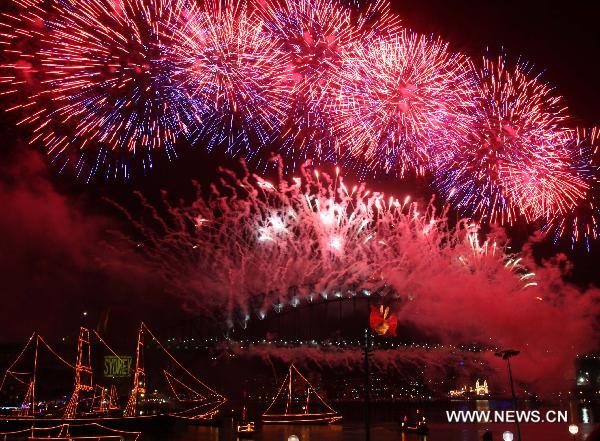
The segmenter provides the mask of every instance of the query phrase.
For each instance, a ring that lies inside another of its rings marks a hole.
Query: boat
[[[95,423],[76,425],[64,423],[54,426],[41,428],[37,427],[9,432],[0,432],[0,436],[3,440],[16,439],[39,440],[74,441],[84,440],[109,441],[137,441],[142,432],[125,431],[117,430]]]
[[[405,433],[410,433],[421,434],[423,435],[428,433],[429,431],[425,416],[421,412],[418,408],[414,419],[410,419],[406,414],[400,424],[400,430]]]
[[[170,390],[172,396],[177,404],[177,408],[166,413],[166,414],[173,422],[182,422],[189,425],[212,426],[219,426],[223,423],[217,419],[217,417],[223,405],[227,402],[226,398],[194,375],[177,360],[162,344],[147,327],[147,331],[152,338],[154,342],[167,356],[175,368],[179,369],[180,375],[176,375],[172,372],[164,369],[163,373]],[[180,377],[187,379],[185,383]]]
[[[248,421],[247,414],[247,409],[245,405],[244,405],[242,410],[242,414],[240,422],[236,425],[236,429],[235,431],[238,438],[252,438],[256,430],[254,422]]]
[[[255,423],[253,422],[249,422],[245,424],[238,424],[236,427],[236,436],[239,438],[251,438],[253,437],[256,430],[255,427]]]
[[[292,363],[284,380],[270,405],[262,415],[262,424],[297,424],[301,425],[328,424],[334,423],[342,419],[342,416],[323,400],[317,391]]]
[[[34,428],[39,429],[57,427],[66,424],[70,427],[96,424],[115,430],[145,430],[173,424],[181,420],[194,424],[212,424],[226,400],[223,396],[206,385],[176,360],[143,322],[139,329],[133,375],[133,384],[124,408],[118,406],[118,400],[115,387],[108,388],[96,383],[91,364],[91,338],[94,334],[98,341],[105,346],[114,357],[121,359],[96,332],[83,327],[80,328],[76,361],[74,365],[63,359],[39,334],[33,334],[17,358],[6,371],[0,386],[0,392],[8,378],[12,378],[26,389],[20,406],[14,406],[11,413],[0,416],[0,429],[16,431]],[[68,401],[56,404],[52,409],[42,408],[36,396],[36,387],[39,382],[38,353],[43,347],[75,373],[74,389]],[[146,390],[146,373],[144,365],[145,339],[147,333],[155,344],[168,358],[171,369],[176,369],[178,373],[162,370],[171,393],[169,400],[156,398],[155,394],[148,394]],[[25,353],[33,349],[33,368],[22,371],[16,367]]]

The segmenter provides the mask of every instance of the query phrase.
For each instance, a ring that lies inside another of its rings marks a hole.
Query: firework
[[[278,43],[266,35],[256,14],[247,10],[247,5],[229,1],[211,0],[199,6],[195,5],[185,14],[179,14],[180,20],[164,31],[169,57],[175,65],[173,78],[179,88],[185,91],[191,97],[195,119],[195,137],[207,143],[209,149],[223,144],[231,155],[243,154],[247,158],[252,158],[261,147],[269,145],[278,132],[287,104],[284,97],[283,84],[285,60]]]
[[[492,222],[513,223],[519,215],[530,221],[542,218],[551,218],[555,213],[568,212],[587,190],[587,184],[574,168],[574,152],[570,147],[573,132],[565,126],[567,115],[559,97],[537,77],[530,77],[530,68],[522,63],[513,71],[509,70],[503,56],[496,63],[485,57],[483,67],[478,76],[477,105],[473,107],[473,125],[465,140],[458,143],[449,143],[447,154],[440,163],[436,165],[438,186],[452,204],[465,213]]]
[[[375,35],[391,33],[397,30],[398,20],[390,13],[387,1],[377,1],[364,8],[352,8],[334,0],[280,0],[257,1],[255,5],[260,14],[270,38],[280,43],[287,58],[287,83],[290,106],[287,119],[283,122],[281,151],[288,157],[303,162],[308,159],[316,163],[337,160],[339,156],[338,143],[332,132],[332,120],[336,118],[337,110],[333,103],[344,75],[343,62],[351,56],[360,44],[367,44]]]
[[[589,158],[596,134],[583,134],[568,127],[568,114],[560,98],[523,62],[510,70],[503,55],[495,62],[486,57],[480,71],[462,54],[452,53],[444,41],[402,30],[387,1],[313,0],[254,0],[248,3],[229,0],[208,0],[200,4],[190,0],[12,0],[0,22],[0,44],[3,50],[0,85],[8,107],[31,132],[31,143],[42,146],[60,170],[71,168],[88,181],[97,175],[120,179],[151,169],[157,152],[170,160],[177,156],[176,146],[180,139],[262,162],[271,153],[280,153],[286,166],[298,170],[301,163],[337,162],[355,167],[361,179],[376,174],[434,173],[434,183],[452,207],[480,222],[511,224],[518,219],[541,223],[555,238],[571,235],[574,242],[596,238],[595,170]],[[330,238],[333,249],[344,249],[344,238]]]
[[[181,3],[174,0],[157,0],[149,2],[138,0],[99,0],[85,1],[74,0],[65,2],[52,1],[45,11],[40,47],[34,52],[39,74],[38,90],[28,96],[26,102],[14,107],[26,114],[19,123],[33,126],[32,142],[42,144],[54,162],[62,169],[69,166],[88,180],[98,173],[126,177],[130,176],[133,159],[137,157],[145,170],[152,167],[152,153],[158,149],[171,159],[175,156],[175,145],[178,135],[186,130],[183,116],[187,114],[189,107],[183,94],[171,86],[169,65],[163,60],[158,29],[165,27],[182,8]]]
[[[343,148],[348,150],[351,157],[366,161],[370,170],[378,170],[403,175],[408,171],[423,173],[437,147],[444,149],[457,136],[464,137],[470,126],[469,110],[473,103],[473,81],[468,59],[462,55],[449,52],[447,44],[438,39],[418,35],[406,30],[395,35],[366,42],[358,47],[354,55],[346,60],[345,69],[348,73],[343,83],[336,104],[341,110],[341,116],[335,119],[337,136]]]
[[[432,205],[421,206],[407,197],[399,199],[372,192],[363,186],[347,186],[341,176],[332,177],[304,170],[301,176],[274,184],[252,175],[240,177],[228,172],[219,185],[212,185],[209,199],[201,195],[190,205],[172,206],[166,201],[163,207],[145,205],[153,220],[134,222],[141,236],[136,246],[165,279],[174,293],[184,297],[191,307],[226,309],[229,318],[254,314],[261,316],[273,308],[330,298],[377,294],[392,295],[405,289],[412,290],[432,268],[445,268],[450,271],[484,274],[487,280],[505,276],[506,271],[521,273],[522,269],[517,263],[506,266],[502,246],[478,240],[477,225],[464,222],[454,229],[448,226],[443,215],[438,217]],[[524,283],[516,276],[514,289],[523,289]]]

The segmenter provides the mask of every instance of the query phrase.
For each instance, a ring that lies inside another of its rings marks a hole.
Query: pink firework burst
[[[307,158],[317,162],[338,160],[338,144],[332,134],[332,121],[336,116],[337,110],[332,108],[344,74],[343,67],[346,59],[351,56],[359,45],[371,40],[376,35],[394,32],[398,25],[398,19],[391,14],[387,1],[378,0],[363,9],[352,8],[335,0],[255,0],[255,6],[261,15],[266,30],[270,37],[281,45],[287,59],[287,84],[291,107],[283,127],[283,143],[282,150],[286,155],[304,162]]]
[[[572,131],[564,126],[567,119],[566,110],[558,96],[537,77],[530,76],[530,68],[520,63],[515,70],[508,70],[505,57],[500,57],[496,63],[485,57],[482,70],[478,74],[477,105],[473,107],[473,125],[465,138],[449,144],[449,148],[436,167],[436,180],[438,186],[452,204],[467,214],[492,222],[513,223],[519,215],[530,221],[543,218],[548,219],[557,213],[569,211],[587,190],[588,186],[574,166],[577,152],[572,148]]]
[[[231,155],[241,153],[251,158],[260,147],[268,145],[277,134],[287,103],[284,93],[285,60],[278,42],[269,39],[256,13],[249,11],[247,5],[227,0],[209,0],[200,6],[195,4],[184,14],[179,14],[179,21],[164,32],[164,38],[169,40],[168,49],[170,58],[176,67],[173,78],[177,85],[190,96],[196,121],[195,126],[196,137],[208,143],[209,148],[224,144]]]
[[[359,159],[366,162],[370,170],[403,175],[409,170],[422,174],[431,156],[435,156],[437,147],[443,149],[457,137],[464,137],[470,126],[470,108],[473,104],[473,78],[468,59],[462,55],[451,53],[448,49],[448,44],[436,38],[421,36],[406,30],[394,35],[369,41],[357,47],[355,53],[345,60],[345,77],[334,105],[340,109],[339,117],[335,119],[336,135],[351,158]]]

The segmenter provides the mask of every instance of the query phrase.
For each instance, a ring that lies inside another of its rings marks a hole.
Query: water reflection
[[[297,435],[300,441],[364,441],[365,437],[362,425],[358,423],[328,426],[267,426],[260,428],[253,438],[256,441],[287,441],[290,435]],[[455,424],[432,424],[430,432],[427,436],[400,433],[397,425],[388,423],[383,423],[373,426],[371,441],[481,441],[485,432],[485,426],[474,424],[461,425]],[[168,432],[160,433],[144,434],[140,441],[240,441],[228,427],[214,428],[187,426],[177,426]],[[572,437],[568,432],[568,425],[564,424],[557,425],[543,424],[525,424],[521,426],[523,440],[530,441],[584,441],[595,426],[590,424],[582,425],[580,434],[576,437]],[[514,425],[499,424],[488,426],[493,434],[493,440],[502,440],[502,433],[508,430],[514,432]]]
[[[476,400],[476,410],[479,411],[489,411],[490,409],[490,404],[488,400]]]
[[[281,440],[286,441],[290,435],[297,435],[301,441],[318,441],[322,440],[333,441],[341,441],[343,438],[343,426],[339,424],[334,425],[316,426],[281,426],[277,425],[271,426],[263,426],[260,435],[260,439],[267,440]]]
[[[590,418],[590,409],[587,407],[582,407],[581,410],[581,422],[586,424],[590,423],[591,419]]]

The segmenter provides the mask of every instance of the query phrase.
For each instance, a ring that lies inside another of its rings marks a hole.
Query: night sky
[[[166,295],[152,276],[126,268],[112,269],[113,257],[106,243],[110,239],[112,230],[126,229],[126,221],[106,199],[127,205],[133,200],[132,191],[139,190],[153,198],[164,188],[173,198],[190,197],[192,178],[206,185],[214,178],[218,166],[236,167],[236,162],[219,152],[208,154],[200,147],[193,151],[184,146],[180,151],[180,158],[170,163],[158,159],[153,174],[124,183],[98,181],[87,185],[68,175],[61,175],[33,148],[26,146],[27,129],[16,129],[14,116],[3,115],[0,125],[0,135],[3,139],[0,186],[0,276],[3,304],[0,308],[0,341],[12,341],[30,334],[33,328],[57,336],[74,330],[78,324],[82,311],[90,311],[90,322],[130,323],[134,328],[139,318],[174,323],[186,316],[177,300]],[[592,126],[600,122],[600,89],[598,78],[600,46],[599,5],[584,1],[562,2],[514,1],[403,0],[393,2],[395,11],[401,15],[404,25],[418,32],[437,34],[450,42],[452,49],[462,51],[475,58],[484,54],[487,47],[493,55],[504,48],[513,62],[520,57],[533,63],[545,80],[556,87],[565,100],[575,121],[583,126]],[[600,256],[600,242],[590,254],[580,251],[570,253],[575,263],[574,280],[578,283],[600,282],[600,273],[596,270]],[[382,178],[368,184],[377,189],[404,194],[408,189],[415,193],[426,192],[422,180],[399,182],[393,178]],[[540,257],[550,256],[562,249],[545,244],[538,249]],[[522,241],[532,231],[517,228],[514,232],[516,242]]]

